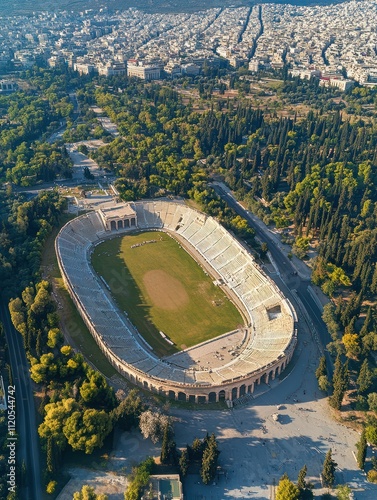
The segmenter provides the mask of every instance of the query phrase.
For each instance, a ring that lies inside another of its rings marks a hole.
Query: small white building
[[[130,204],[122,205],[118,206],[114,206],[107,208],[103,208],[99,210],[99,214],[105,227],[107,231],[112,231],[120,229],[133,228],[135,229],[137,225],[137,216],[136,211],[132,208]]]

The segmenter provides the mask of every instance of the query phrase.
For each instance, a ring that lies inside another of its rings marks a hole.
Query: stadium
[[[83,319],[100,348],[114,367],[131,382],[153,392],[178,400],[198,403],[215,402],[222,400],[232,401],[254,392],[256,386],[262,382],[268,383],[282,372],[291,359],[297,340],[294,309],[276,286],[262,271],[244,246],[214,219],[179,202],[158,200],[119,204],[112,203],[69,221],[58,234],[55,244],[59,267],[66,287]],[[107,283],[94,269],[91,262],[91,255],[97,246],[106,240],[134,233],[157,230],[166,233],[178,242],[208,274],[215,285],[222,289],[241,314],[244,323],[236,329],[166,356],[158,356],[116,302]]]

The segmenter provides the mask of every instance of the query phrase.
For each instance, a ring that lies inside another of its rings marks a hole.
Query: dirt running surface
[[[185,289],[179,280],[171,276],[163,270],[153,270],[148,272],[143,276],[143,281],[146,288],[147,292],[155,306],[165,310],[175,310],[187,304],[189,300],[189,297]]]

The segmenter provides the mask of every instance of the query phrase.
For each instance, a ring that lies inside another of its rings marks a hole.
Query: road
[[[13,377],[13,383],[15,387],[16,417],[16,427],[18,435],[16,447],[16,457],[19,467],[24,462],[26,466],[26,486],[19,494],[19,498],[27,500],[40,500],[42,497],[40,459],[34,401],[28,364],[26,358],[22,337],[14,328],[11,322],[10,315],[6,304],[2,301],[0,304],[0,318],[3,324],[9,349],[9,356]]]
[[[283,292],[295,306],[297,313],[307,321],[314,337],[319,342],[319,346],[325,356],[329,374],[332,375],[333,367],[333,362],[329,353],[326,349],[326,345],[332,340],[325,324],[322,319],[322,313],[317,303],[310,292],[310,288],[311,284],[309,276],[306,277],[297,272],[296,268],[287,257],[282,250],[274,235],[270,231],[258,218],[242,207],[230,191],[218,183],[214,183],[213,187],[217,193],[228,205],[234,209],[236,213],[245,218],[254,230],[258,239],[266,243],[273,260],[276,266],[277,273],[271,276]]]

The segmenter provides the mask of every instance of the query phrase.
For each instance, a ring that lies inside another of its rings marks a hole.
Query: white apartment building
[[[132,77],[136,77],[148,81],[153,80],[160,79],[161,74],[161,70],[160,66],[156,65],[144,65],[142,61],[139,61],[135,59],[129,59],[127,62],[127,76]]]

